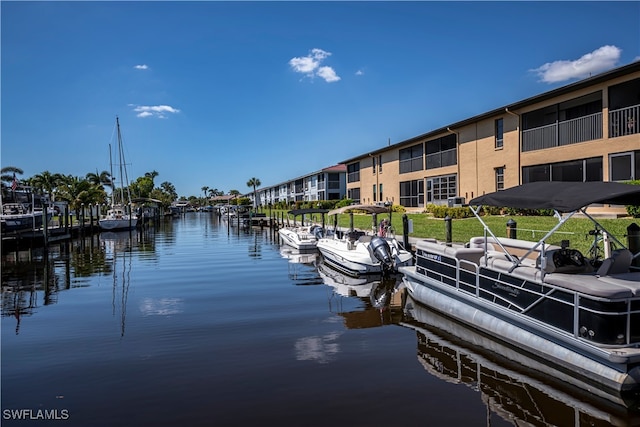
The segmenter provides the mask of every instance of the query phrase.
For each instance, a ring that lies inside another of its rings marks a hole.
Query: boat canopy
[[[350,205],[344,207],[332,210],[328,212],[328,215],[334,215],[348,213],[355,211],[362,211],[366,212],[370,214],[388,213],[390,209],[384,206],[376,205]]]
[[[328,210],[330,209],[311,208],[308,208],[304,209],[300,209],[292,210],[288,211],[288,214],[295,215],[293,216],[312,214],[325,214],[330,211]]]
[[[640,205],[640,185],[634,185],[615,182],[551,182],[545,181],[530,183],[483,195],[473,199],[468,203],[473,206],[487,205],[485,206],[508,207],[527,209],[552,209],[562,213],[574,212],[595,203],[601,204],[624,205]]]

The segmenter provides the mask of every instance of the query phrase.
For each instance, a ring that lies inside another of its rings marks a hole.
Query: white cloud
[[[148,69],[148,66],[146,64],[143,64],[139,65],[135,65],[134,67],[135,69],[144,70]]]
[[[319,77],[323,79],[327,82],[335,82],[341,79],[332,67],[326,66],[321,66],[321,63],[332,54],[331,53],[315,47],[307,56],[301,57],[295,57],[290,60],[289,64],[294,71],[305,75],[305,76],[310,78]]]
[[[338,77],[335,72],[332,68],[327,66],[323,66],[318,69],[317,74],[318,76],[322,78],[326,81],[329,82],[333,82],[338,81],[342,78]]]
[[[356,71],[355,75],[359,76],[364,75],[364,71],[360,70],[357,70],[359,71]]]
[[[150,117],[165,118],[167,117],[166,113],[178,114],[180,110],[167,105],[159,105],[157,106],[135,106],[134,111],[139,114],[136,115],[141,118]]]
[[[537,73],[543,82],[552,83],[564,81],[576,78],[582,78],[614,68],[620,57],[622,50],[615,46],[606,45],[584,55],[576,60],[560,60],[544,64],[540,67],[531,71]]]

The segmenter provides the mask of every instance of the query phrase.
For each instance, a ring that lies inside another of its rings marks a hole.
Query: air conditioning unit
[[[449,198],[448,199],[448,207],[461,207],[465,205],[465,198],[463,197],[451,197]]]

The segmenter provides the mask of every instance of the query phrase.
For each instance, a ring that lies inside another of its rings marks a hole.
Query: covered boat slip
[[[594,263],[569,247],[566,241],[559,247],[544,242],[578,211],[597,224],[596,220],[586,213],[586,208],[590,203],[640,204],[640,186],[614,183],[569,183],[545,182],[525,185],[479,197],[471,201],[473,212],[484,227],[486,234],[471,239],[466,245],[450,246],[430,240],[417,241],[415,266],[401,268],[408,291],[415,300],[570,371],[588,381],[616,392],[640,391],[640,272],[632,267],[634,255],[612,236],[617,246],[603,262]],[[480,208],[481,204],[532,209],[554,209],[560,222],[538,242],[496,237],[481,219]]]

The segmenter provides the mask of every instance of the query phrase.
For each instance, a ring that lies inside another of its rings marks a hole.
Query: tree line
[[[109,204],[111,196],[114,192],[116,183],[108,171],[96,172],[89,172],[83,177],[45,171],[28,178],[23,178],[23,169],[13,166],[7,166],[0,169],[0,182],[3,200],[10,199],[13,192],[17,189],[29,188],[34,194],[46,195],[51,202],[62,201],[69,203],[70,207],[77,210],[83,206]],[[146,173],[129,184],[127,189],[133,198],[146,198],[158,200],[161,206],[166,208],[176,201],[186,201],[195,206],[205,206],[212,197],[225,195],[223,191],[207,186],[202,187],[204,198],[193,196],[179,198],[174,185],[166,180],[157,187],[154,180],[160,175],[156,170]],[[246,185],[253,188],[254,200],[257,200],[256,190],[261,184],[259,179],[251,178]],[[228,194],[236,198],[242,194],[237,190],[232,190]]]
[[[83,177],[45,171],[28,178],[22,178],[23,170],[14,166],[9,166],[1,169],[0,174],[0,180],[3,199],[11,198],[12,194],[17,190],[27,188],[34,193],[47,196],[49,202],[64,201],[70,204],[71,209],[79,209],[84,205],[106,204],[110,203],[111,194],[107,193],[107,187],[113,194],[115,183],[110,173],[106,171],[98,172],[89,172]],[[160,174],[156,171],[146,173],[129,184],[128,189],[133,198],[149,198],[159,200],[161,205],[167,207],[178,198],[174,185],[166,181],[156,187],[154,180]]]

